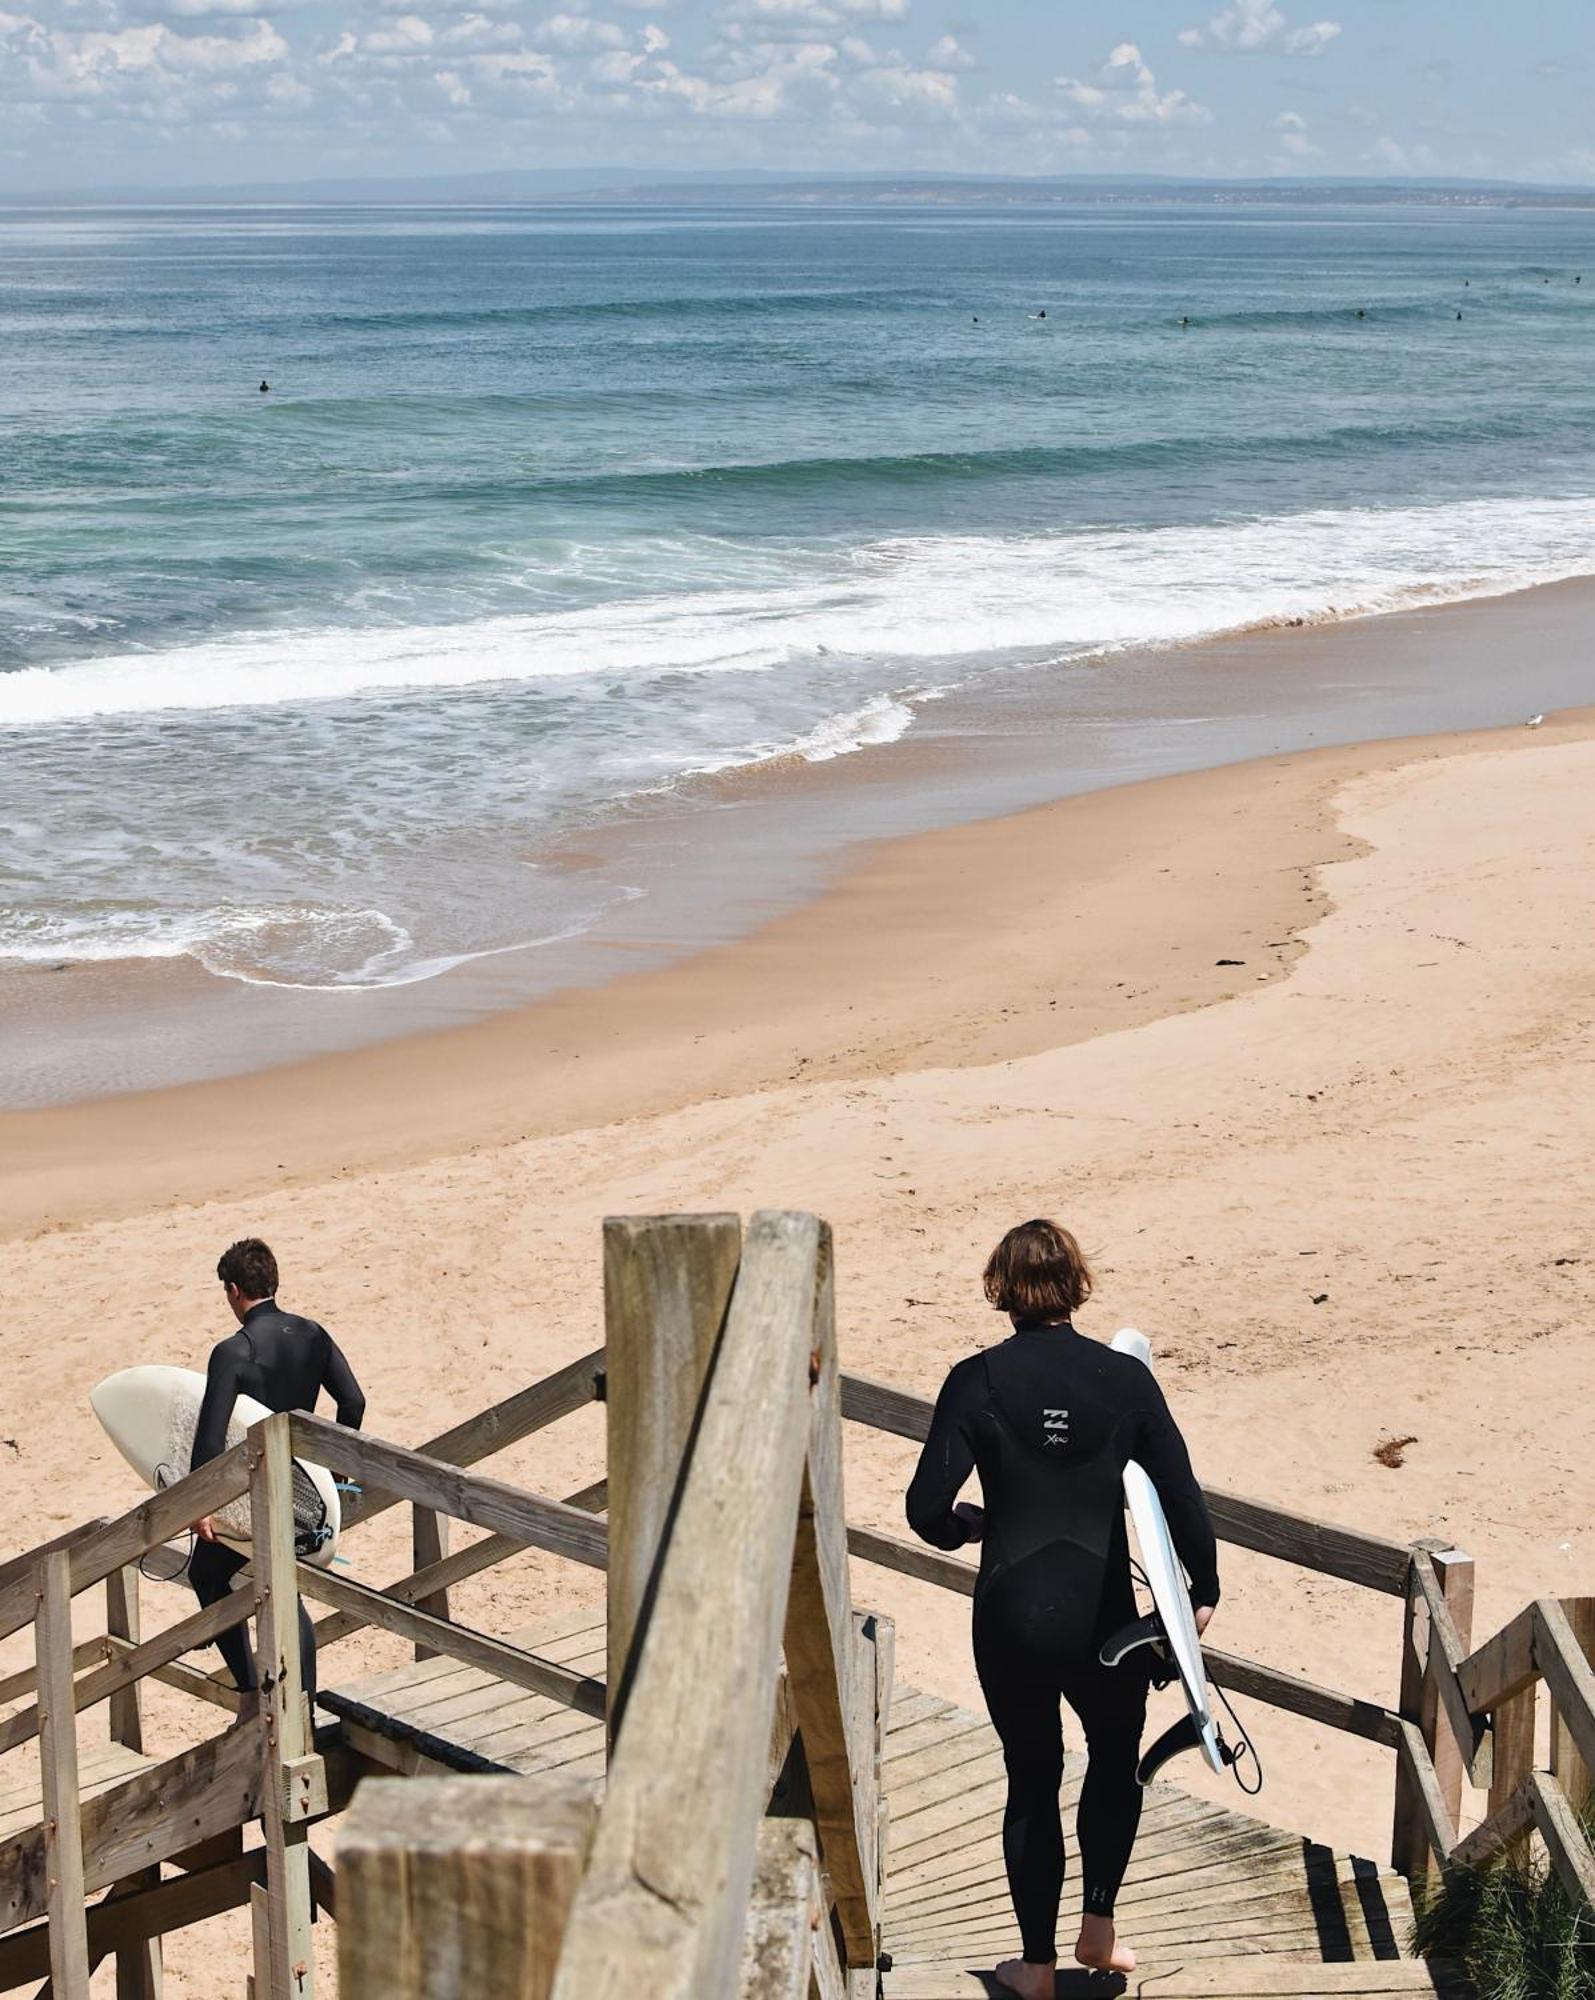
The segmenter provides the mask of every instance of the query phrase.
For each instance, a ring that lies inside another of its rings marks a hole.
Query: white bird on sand
[[[1542,712],[1535,715],[1528,719],[1526,726],[1530,728],[1536,728],[1542,725],[1545,718]]]

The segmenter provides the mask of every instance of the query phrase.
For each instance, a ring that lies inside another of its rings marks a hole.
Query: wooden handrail
[[[1221,1540],[1390,1595],[1403,1596],[1407,1589],[1410,1548],[1371,1534],[1213,1488],[1203,1488],[1215,1532]],[[930,1400],[865,1377],[844,1374],[840,1380],[843,1418],[867,1427],[922,1442],[927,1434],[934,1406]]]

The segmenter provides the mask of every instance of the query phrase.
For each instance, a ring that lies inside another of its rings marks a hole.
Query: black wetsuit
[[[366,1402],[349,1364],[327,1331],[316,1322],[282,1311],[272,1299],[252,1306],[235,1333],[216,1344],[209,1359],[206,1389],[197,1420],[190,1470],[222,1454],[236,1396],[245,1393],[274,1411],[297,1410],[313,1413],[319,1392],[325,1387],[335,1401],[337,1422],[359,1429]],[[222,1599],[249,1558],[226,1543],[196,1539],[189,1567],[190,1581],[203,1607]],[[243,1626],[235,1626],[215,1641],[240,1691],[254,1691],[258,1684],[252,1653]],[[299,1609],[303,1682],[312,1697],[315,1691],[315,1654],[309,1618],[301,1601]]]
[[[1138,1460],[1157,1488],[1197,1605],[1218,1602],[1215,1537],[1182,1439],[1152,1374],[1140,1361],[1082,1336],[1067,1324],[1019,1325],[1010,1340],[956,1365],[944,1385],[907,1499],[908,1523],[921,1538],[945,1550],[961,1546],[970,1532],[952,1508],[972,1470],[980,1474],[984,1520],[972,1622],[977,1672],[1004,1750],[1009,1789],[1004,1824],[1004,1856],[1027,1961],[1052,1960],[1063,1874],[1061,1694],[1083,1725],[1089,1759],[1077,1814],[1085,1910],[1111,1916],[1138,1827],[1142,1794],[1135,1777],[1147,1695],[1145,1655],[1139,1651],[1111,1670],[1097,1659],[1102,1642],[1136,1617],[1121,1486],[1125,1461]]]

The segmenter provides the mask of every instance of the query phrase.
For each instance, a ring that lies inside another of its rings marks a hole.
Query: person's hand
[[[207,1515],[191,1524],[191,1530],[200,1539],[207,1542],[215,1542],[217,1538],[213,1518]]]
[[[983,1507],[975,1503],[957,1502],[953,1509],[954,1516],[964,1525],[966,1532],[966,1542],[979,1542],[983,1537],[984,1515]]]
[[[1196,1631],[1199,1637],[1204,1634],[1214,1615],[1215,1607],[1211,1606],[1198,1606],[1193,1608],[1193,1615]]]

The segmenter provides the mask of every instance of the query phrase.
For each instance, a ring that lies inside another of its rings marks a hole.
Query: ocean
[[[1157,648],[1175,716],[1182,647],[1215,635],[1493,594],[1595,571],[1595,215],[1503,210],[626,208],[0,210],[0,965],[182,959],[230,981],[333,992],[417,983],[470,961],[589,933],[646,892],[634,869],[558,864],[575,846],[737,770],[833,761],[934,728],[944,702],[1057,705],[1060,687],[1107,690]]]

